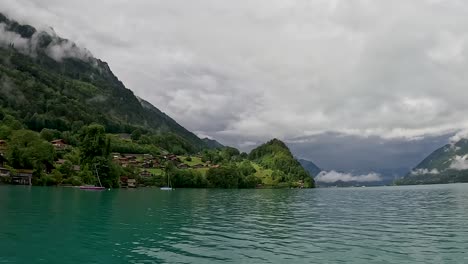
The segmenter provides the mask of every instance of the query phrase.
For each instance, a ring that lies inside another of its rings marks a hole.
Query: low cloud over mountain
[[[108,61],[116,73],[130,89],[159,107],[190,130],[212,137],[223,143],[245,148],[251,148],[268,138],[276,137],[287,140],[319,136],[332,133],[339,136],[363,138],[362,142],[374,144],[377,138],[387,144],[411,142],[424,139],[420,145],[443,135],[449,135],[468,127],[467,80],[466,69],[468,65],[468,1],[310,1],[306,0],[286,1],[239,1],[223,2],[204,0],[194,2],[137,0],[133,1],[111,1],[3,0],[1,9],[22,22],[53,27],[58,33],[91,50],[96,56]],[[387,151],[379,162],[395,166],[396,162],[385,163],[386,157],[395,154]],[[335,159],[319,163],[346,167]],[[410,160],[416,160],[427,152],[412,155]],[[300,152],[294,154],[315,160],[310,156]],[[358,158],[350,157],[348,161],[362,163]],[[321,145],[308,142],[309,147],[316,148]],[[334,146],[330,145],[324,152],[333,152]],[[59,51],[53,52],[59,57],[67,54]]]

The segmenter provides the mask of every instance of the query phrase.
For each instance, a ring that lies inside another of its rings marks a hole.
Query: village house
[[[141,171],[139,175],[142,177],[150,177],[152,176],[151,172],[147,171],[148,170],[144,170],[142,171]]]
[[[77,165],[73,165],[72,169],[74,170],[72,171],[79,172],[81,171],[81,166]]]
[[[153,162],[151,161],[145,161],[144,163],[143,161],[142,167],[145,168],[153,168]]]
[[[65,161],[64,159],[57,159],[59,160],[55,161],[55,164],[58,165],[62,165],[66,162]]]
[[[136,188],[136,179],[131,179],[125,176],[121,176],[123,177],[120,177],[120,187],[123,188]]]
[[[196,164],[191,167],[195,169],[203,168],[206,166],[202,164]]]
[[[18,169],[16,174],[11,176],[11,179],[13,184],[26,185],[32,185],[32,182],[33,170],[23,169]]]
[[[136,179],[128,179],[127,184],[128,188],[136,188]]]
[[[6,168],[0,166],[0,177],[9,177],[10,175],[10,170]]]
[[[125,133],[120,133],[119,135],[118,133],[118,137],[121,139],[123,139],[130,140],[131,138],[131,134]]]
[[[143,154],[143,159],[146,160],[152,160],[154,157],[150,154]]]
[[[51,141],[51,143],[54,147],[57,150],[61,150],[67,148],[68,146],[63,139],[59,139]]]
[[[188,169],[190,166],[184,163],[181,163],[176,166],[180,169]]]
[[[129,159],[125,157],[117,157],[119,158],[115,158],[114,161],[118,164],[123,167],[127,167],[129,163]]]

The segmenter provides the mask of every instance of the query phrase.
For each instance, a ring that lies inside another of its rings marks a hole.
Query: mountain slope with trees
[[[171,118],[149,103],[135,96],[112,72],[106,63],[93,57],[89,51],[80,48],[70,41],[59,37],[52,32],[39,31],[28,25],[21,25],[0,14],[0,29],[3,35],[0,39],[0,108],[5,112],[13,116],[31,130],[40,131],[44,128],[56,129],[60,131],[70,131],[95,122],[103,125],[108,133],[132,133],[136,130],[140,130],[143,134],[148,133],[174,137],[181,141],[181,145],[190,146],[185,151],[195,151],[206,147],[205,143],[195,135],[181,126]]]
[[[287,183],[299,181],[310,187],[315,186],[315,182],[311,176],[294,157],[285,143],[277,139],[273,139],[262,145],[252,150],[249,155],[249,159],[267,169],[273,170],[271,177],[279,183]]]
[[[93,57],[89,51],[77,47],[74,43],[59,37],[52,31],[39,31],[30,25],[22,25],[0,14],[0,181],[6,183],[45,185],[63,185],[100,184],[115,188],[134,183],[145,186],[159,186],[167,184],[167,178],[171,179],[172,185],[177,188],[267,188],[314,187],[313,179],[293,156],[284,143],[275,139],[255,149],[249,155],[231,147],[225,147],[215,140],[199,138],[145,100],[137,97],[118,80],[106,63]],[[26,182],[19,177],[29,177]]]
[[[451,144],[448,144],[438,149],[433,152],[404,177],[396,181],[395,183],[400,185],[419,184],[436,184],[445,183],[468,182],[468,139],[462,139]]]

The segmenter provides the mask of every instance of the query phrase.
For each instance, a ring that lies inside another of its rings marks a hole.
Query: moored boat
[[[107,189],[105,187],[95,186],[88,186],[84,185],[86,186],[80,186],[79,188],[82,190],[103,190]]]
[[[98,191],[105,190],[106,188],[102,186],[97,169],[96,164],[94,165],[97,181],[98,179],[99,186],[91,185],[85,185],[78,187],[82,190],[91,190]]]
[[[172,191],[173,189],[171,186],[169,176],[169,175],[166,171],[167,177],[167,186],[161,187],[160,190],[167,191]]]

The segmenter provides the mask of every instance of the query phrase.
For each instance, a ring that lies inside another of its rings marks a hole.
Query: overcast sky
[[[274,136],[288,141],[297,156],[318,161],[319,166],[344,170],[362,169],[363,165],[378,161],[374,167],[411,167],[432,150],[446,143],[447,136],[468,126],[468,0],[397,0],[243,0],[229,1],[207,0],[188,1],[174,0],[79,0],[0,0],[0,8],[12,18],[41,27],[52,26],[58,34],[90,50],[94,56],[108,62],[114,72],[135,94],[146,99],[197,134],[210,136],[224,143],[247,149]]]

